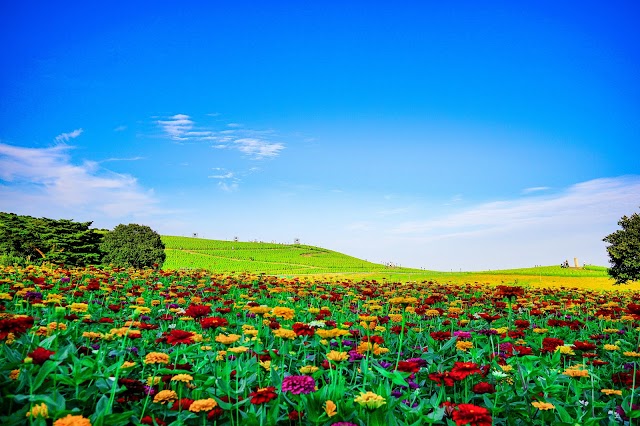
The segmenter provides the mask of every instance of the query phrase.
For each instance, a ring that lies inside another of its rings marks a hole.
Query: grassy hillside
[[[333,251],[313,246],[250,242],[239,242],[203,239],[187,237],[163,236],[162,239],[165,244],[167,257],[164,269],[201,268],[216,272],[236,272],[243,271],[276,275],[324,274],[341,273],[377,273],[390,271],[409,272],[418,270],[403,268],[390,268]]]
[[[572,287],[596,289],[623,289],[636,290],[640,289],[640,283],[623,286],[613,286],[614,282],[608,275],[605,267],[595,266],[588,266],[584,268],[562,268],[558,266],[546,266],[505,270],[473,272],[448,272],[430,271],[408,268],[393,268],[363,260],[333,251],[313,246],[266,243],[211,240],[187,237],[163,236],[167,257],[163,269],[178,269],[187,268],[204,269],[217,273],[249,272],[255,274],[261,273],[288,277],[297,276],[311,276],[315,279],[330,280],[371,280],[395,282],[419,281],[433,281],[463,284],[484,283],[491,284],[516,283],[534,286],[551,287]]]

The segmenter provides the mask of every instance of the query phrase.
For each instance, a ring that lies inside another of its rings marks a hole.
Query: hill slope
[[[240,242],[171,236],[162,236],[162,240],[165,244],[167,257],[163,269],[197,268],[226,273],[243,271],[273,275],[325,274],[338,273],[376,273],[393,271],[400,272],[415,272],[420,270],[405,268],[392,268],[360,259],[333,251],[313,246],[252,242]]]

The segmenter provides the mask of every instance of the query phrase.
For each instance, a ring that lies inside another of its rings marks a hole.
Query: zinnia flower
[[[194,338],[194,333],[179,329],[175,329],[170,332],[168,336],[166,336],[166,341],[172,345],[183,344],[190,344],[194,343],[193,336]]]
[[[354,402],[356,402],[367,409],[374,410],[387,403],[386,402],[385,398],[381,396],[370,391],[366,392],[361,392],[359,396],[354,399]]]
[[[542,411],[550,410],[555,409],[555,406],[553,404],[545,402],[537,401],[535,401],[531,403],[534,407]]]
[[[327,400],[324,405],[324,410],[328,417],[332,417],[336,415],[337,413],[337,408],[336,404],[332,401],[331,400]]]
[[[458,404],[453,412],[452,417],[457,426],[469,424],[473,426],[491,426],[492,420],[490,413],[486,408],[477,406],[472,404]]]
[[[53,426],[91,426],[90,420],[80,415],[73,415],[69,414],[65,417],[57,420],[53,423]]]
[[[262,388],[250,393],[249,396],[251,398],[250,402],[253,404],[258,405],[266,403],[278,397],[277,393],[275,393],[275,387],[271,386],[270,387]]]
[[[145,364],[167,364],[169,361],[169,355],[164,353],[158,352],[149,352],[145,357]]]
[[[153,402],[155,403],[159,403],[164,404],[168,402],[175,401],[179,398],[176,392],[172,390],[162,390],[155,395]]]
[[[282,384],[282,388],[281,388],[283,392],[290,392],[293,394],[307,394],[315,391],[316,384],[314,379],[310,376],[303,375],[301,376],[288,376],[284,378]]]
[[[50,351],[41,347],[38,347],[33,351],[27,354],[33,360],[32,362],[37,365],[41,365],[53,355],[55,354],[55,351]]]
[[[46,404],[45,403],[41,403],[33,406],[30,411],[26,413],[26,417],[32,417],[36,418],[39,417],[44,418],[48,418],[48,408]]]
[[[294,318],[295,311],[292,309],[284,307],[274,307],[271,313],[274,316],[279,317],[290,320]]]
[[[196,400],[189,406],[189,411],[193,412],[210,411],[218,405],[216,401],[210,397],[206,399]]]

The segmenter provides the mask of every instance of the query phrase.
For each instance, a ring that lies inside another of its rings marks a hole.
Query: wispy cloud
[[[55,141],[60,143],[61,142],[67,142],[72,139],[76,138],[82,134],[84,129],[80,128],[67,133],[63,133],[55,137]]]
[[[257,130],[244,128],[243,124],[235,123],[229,123],[218,129],[209,126],[197,126],[190,116],[183,114],[177,114],[167,119],[155,121],[161,128],[166,136],[175,141],[182,142],[207,142],[212,143],[212,148],[235,150],[254,160],[259,160],[277,157],[285,147],[284,143],[274,140],[274,132],[270,130]]]
[[[486,234],[494,232],[504,232],[518,228],[529,228],[535,226],[561,227],[566,226],[578,226],[587,227],[595,222],[601,222],[603,218],[610,220],[612,215],[619,215],[623,211],[632,211],[640,205],[640,176],[628,176],[626,177],[597,179],[573,185],[561,193],[545,196],[529,196],[514,200],[489,202],[440,218],[402,223],[392,231],[397,234],[408,234],[419,235],[431,238],[443,238],[468,234]]]
[[[127,126],[123,125],[121,125],[114,128],[115,133],[116,132],[121,132],[126,130],[127,128]]]
[[[193,122],[188,115],[181,114],[177,114],[166,120],[158,120],[157,123],[161,126],[164,131],[171,139],[176,140],[186,140],[185,136],[193,127]]]
[[[550,189],[550,187],[542,186],[538,186],[540,187],[535,187],[525,188],[522,192],[524,193],[522,194],[527,194],[531,193],[538,192],[546,191]]]
[[[72,162],[68,152],[72,147],[64,145],[47,148],[25,148],[0,143],[0,180],[5,182],[0,182],[0,209],[25,214],[58,217],[62,214],[86,217],[101,217],[120,218],[138,216],[148,216],[151,212],[158,211],[153,191],[143,189],[133,176],[113,172],[100,168],[98,162],[88,160],[78,165]]]

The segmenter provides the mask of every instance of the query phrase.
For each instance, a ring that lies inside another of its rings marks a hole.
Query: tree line
[[[0,212],[0,264],[6,265],[47,264],[70,266],[80,266],[110,264],[119,267],[132,267],[139,268],[161,266],[165,259],[164,245],[159,234],[147,226],[135,224],[120,224],[112,230],[99,230],[90,228],[93,222],[78,222],[66,219],[39,218],[11,213]]]

